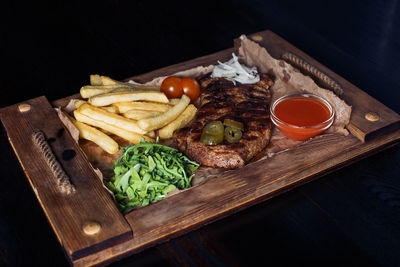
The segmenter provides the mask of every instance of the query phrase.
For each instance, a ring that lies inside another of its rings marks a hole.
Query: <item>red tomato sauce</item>
[[[329,108],[323,103],[317,100],[312,98],[302,97],[295,97],[282,100],[275,106],[274,110],[275,116],[285,123],[291,124],[297,126],[311,126],[320,124],[326,121],[330,118],[331,113]]]

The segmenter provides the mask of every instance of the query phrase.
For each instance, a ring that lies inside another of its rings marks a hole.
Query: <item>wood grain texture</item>
[[[28,112],[20,113],[17,105],[10,106],[1,110],[1,119],[8,135],[9,140],[40,203],[57,237],[70,259],[74,260],[133,237],[131,229],[116,207],[112,199],[103,188],[100,180],[89,166],[88,161],[59,119],[54,110],[44,96],[24,102],[32,106]],[[32,141],[32,133],[37,130],[42,131],[45,135],[53,153],[71,180],[77,191],[67,195],[61,193],[57,187],[57,182],[41,150]],[[84,234],[84,225],[91,222],[98,222],[101,227],[99,233],[92,235]]]
[[[374,142],[363,143],[354,136],[326,135],[315,139],[300,146],[295,149],[281,153],[271,158],[259,161],[234,171],[228,172],[201,185],[190,188],[178,194],[141,209],[135,210],[125,216],[130,223],[135,234],[135,238],[131,240],[103,251],[95,255],[91,255],[74,262],[80,267],[92,262],[100,263],[105,260],[113,261],[130,254],[139,252],[146,248],[156,245],[183,234],[248,207],[264,201],[298,186],[316,179],[329,172],[336,170],[399,142],[400,136],[400,130],[390,134],[376,138]],[[288,162],[292,163],[288,169]]]
[[[347,127],[353,135],[360,139],[363,142],[373,138],[383,132],[399,129],[400,125],[400,115],[395,112],[364,92],[348,81],[311,57],[286,41],[271,31],[262,31],[264,32],[255,33],[249,36],[251,39],[257,41],[259,44],[267,49],[274,58],[281,58],[284,53],[289,52],[299,56],[304,59],[310,64],[316,67],[341,85],[344,90],[342,97],[348,104],[352,106],[352,112],[350,122]],[[379,115],[379,120],[375,121],[370,121],[365,118],[366,114],[371,112]],[[235,43],[236,48],[239,44],[237,39]]]
[[[359,136],[323,135],[288,151],[278,154],[273,157],[256,162],[239,169],[225,173],[220,176],[149,206],[132,212],[125,216],[130,223],[135,234],[135,238],[95,255],[80,259],[76,264],[82,266],[94,262],[100,263],[104,260],[113,261],[125,256],[166,241],[250,206],[266,200],[300,185],[309,182],[335,170],[399,142],[400,136],[400,130],[395,130],[389,134],[383,132],[375,137],[373,141],[361,142]],[[304,53],[293,47],[281,38],[266,30],[263,34],[262,41],[269,40],[266,45],[275,57],[290,46],[288,50],[305,57]],[[156,77],[175,72],[173,66],[135,77],[129,78],[144,82]],[[310,63],[314,64],[336,80],[341,76],[334,75],[320,64],[310,60]],[[195,59],[178,65],[187,65],[179,70],[195,67],[199,62]],[[388,111],[389,120],[396,125],[398,115],[392,111]],[[366,96],[370,102],[370,97],[352,85],[354,95],[360,94]],[[215,54],[209,57],[209,62],[213,62],[217,59]],[[359,101],[358,97],[354,99],[349,98],[348,102],[355,107],[351,101]],[[351,95],[348,91],[349,86],[344,86],[346,96]],[[229,59],[231,52],[221,54]],[[205,64],[208,64],[207,59],[203,58]],[[387,122],[383,127],[392,124]],[[372,98],[372,103],[378,102]]]
[[[366,109],[374,112],[383,105],[376,101],[342,78],[303,53],[270,31],[259,33],[263,37],[258,41],[267,47],[273,56],[278,57],[286,50],[301,56],[327,74],[341,83],[345,90],[344,95],[346,101],[352,106],[355,113],[352,118],[355,126],[353,133],[359,130],[358,138],[352,135],[345,136],[329,134],[318,137],[288,151],[282,152],[272,157],[252,163],[242,168],[224,173],[219,177],[211,179],[204,183],[188,189],[154,204],[138,210],[133,211],[125,216],[135,235],[133,239],[101,249],[95,253],[85,255],[79,258],[71,258],[74,265],[79,266],[108,263],[158,244],[253,205],[266,200],[300,185],[313,180],[323,175],[399,142],[400,138],[400,130],[392,128],[390,132],[380,132],[382,128],[389,128],[394,125],[398,125],[398,114],[386,108],[378,112],[382,120],[381,124],[365,124],[362,119]],[[214,64],[217,60],[226,60],[231,58],[231,54],[234,49],[228,49],[214,54],[174,65],[130,78],[140,82],[145,82],[155,77],[167,75],[183,70],[202,65]],[[45,210],[48,214],[66,204],[57,197],[51,211]],[[53,102],[57,106],[64,106],[75,95]],[[63,163],[64,168],[68,171],[75,167]],[[373,139],[368,140],[367,136],[374,133],[378,133]],[[53,122],[42,122],[37,123],[42,127]],[[60,243],[64,242],[63,237],[58,236]],[[372,110],[364,106],[372,104]],[[29,170],[36,167],[26,165]],[[79,206],[79,200],[72,204]],[[50,217],[57,215],[53,214],[47,217],[51,223]],[[65,148],[64,140],[59,141]],[[16,139],[16,144],[23,141]],[[26,159],[22,160],[24,168]],[[58,219],[66,217],[61,215]],[[91,188],[87,188],[89,194]],[[59,121],[54,124],[59,125]]]
[[[232,53],[236,50],[233,48],[229,48],[224,50],[204,56],[199,57],[188,61],[183,62],[166,67],[146,73],[125,79],[124,81],[133,80],[140,83],[144,83],[149,81],[156,77],[165,76],[171,75],[177,72],[185,70],[199,66],[207,66],[213,64],[217,64],[218,60],[222,61],[226,61],[232,58]]]

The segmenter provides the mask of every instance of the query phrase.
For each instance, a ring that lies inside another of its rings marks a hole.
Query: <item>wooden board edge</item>
[[[132,246],[129,241],[119,245],[113,249],[113,255],[109,254],[110,251],[96,255],[92,255],[74,262],[78,266],[85,266],[89,264],[99,265],[108,264],[155,246],[194,230],[198,229],[206,225],[221,219],[252,206],[256,205],[274,197],[289,191],[320,178],[325,175],[352,164],[372,155],[396,145],[400,144],[400,129],[384,136],[380,136],[374,142],[362,143],[360,142],[358,147],[351,150],[347,153],[337,155],[327,163],[321,163],[303,171],[292,175],[293,180],[288,187],[278,189],[271,194],[261,196],[241,206],[237,206],[232,209],[225,211],[198,223],[194,223],[188,227],[179,230],[142,244],[139,246]],[[329,168],[320,167],[325,164],[330,164]],[[308,176],[304,175],[309,172]]]
[[[147,77],[149,77],[155,73],[160,72],[171,67],[171,66],[139,75],[127,79],[131,79],[137,77],[141,77],[144,79]],[[399,139],[397,137],[397,140],[392,142],[392,143],[385,144],[380,148],[384,149],[388,147],[389,146],[397,144]],[[77,264],[81,263],[79,262],[84,262],[85,259],[97,254],[98,253],[91,255],[82,257],[81,259],[74,261]],[[381,147],[377,147],[376,152],[374,152],[374,150],[369,151],[362,157],[359,159],[363,159],[361,158],[371,155],[368,153],[374,153],[378,152],[382,149],[378,149]],[[170,237],[169,235],[167,240],[160,239],[156,241],[163,242],[164,242],[176,236],[172,235]],[[146,247],[141,247],[141,250],[136,250],[129,252],[132,254],[140,251],[143,249],[148,248]],[[320,173],[322,174],[317,173],[315,179],[326,173]],[[349,161],[349,163],[342,166],[338,165],[338,168],[342,168],[342,167],[352,163],[354,163]],[[115,256],[120,258],[123,257],[129,254],[121,254],[123,255]],[[239,210],[246,208],[248,206],[241,206],[240,205]],[[374,138],[375,141],[375,138],[379,139],[383,137],[378,135]],[[328,172],[336,170],[336,167],[331,170],[327,169]],[[56,101],[61,101],[64,99],[60,99],[53,102],[54,103],[59,103]],[[65,97],[64,101],[71,98],[72,97]],[[260,202],[265,201],[265,200],[270,198],[271,197],[264,199],[260,200]],[[181,235],[183,233],[177,232],[177,236]],[[147,247],[152,246],[156,244],[156,243],[152,244]],[[177,65],[183,64],[185,62],[176,64]],[[356,158],[355,157],[354,161],[360,160]],[[282,191],[282,193],[287,191],[292,189],[289,189],[285,191]],[[186,231],[190,231],[194,229],[189,229]],[[390,135],[390,133],[386,135],[386,132],[385,135],[386,136]],[[256,204],[259,202],[253,202]],[[230,213],[225,216],[227,216],[232,213]],[[214,219],[217,220],[221,218],[219,218]],[[204,224],[202,224],[198,227],[200,227]],[[0,116],[1,114],[1,109],[0,111]],[[309,181],[305,181],[304,183],[305,183]],[[117,258],[112,258],[115,259],[119,259]],[[208,222],[209,223],[213,221]],[[269,32],[271,31],[266,31]],[[203,56],[206,57],[208,56]]]
[[[29,132],[31,128],[36,128],[38,125],[31,116],[37,116],[38,107],[42,110],[47,109],[46,114],[54,112],[52,116],[47,116],[46,119],[55,120],[59,119],[46,97],[40,96],[21,103],[24,104],[30,104],[35,115],[23,114],[23,112],[18,113],[20,103],[15,104],[2,109],[0,113],[1,120],[5,133],[10,144],[34,194],[40,205],[57,239],[69,260],[77,259],[97,252],[130,239],[132,239],[133,235],[131,227],[122,214],[118,211],[116,206],[109,195],[100,199],[99,203],[107,203],[108,211],[113,210],[111,214],[118,215],[113,221],[112,226],[119,226],[114,233],[118,233],[110,238],[100,233],[99,238],[92,235],[87,237],[93,245],[87,245],[86,242],[81,246],[71,245],[70,240],[65,240],[65,233],[62,232],[64,224],[60,222],[65,220],[60,220],[59,215],[54,216],[56,213],[68,210],[67,206],[68,201],[75,202],[83,197],[78,192],[68,195],[57,192],[57,188],[55,185],[54,177],[48,171],[51,166],[43,165],[41,175],[47,175],[38,179],[38,172],[33,172],[26,166],[27,162],[23,155],[29,153],[30,149],[41,157],[41,163],[45,162],[40,155],[40,150],[34,147],[33,141],[29,138],[28,134],[25,142],[29,143],[29,149],[25,145],[23,150],[18,143],[21,138],[17,136]],[[101,231],[106,231],[110,229],[107,220],[102,224],[101,216],[92,216],[88,214],[75,219],[74,222],[79,224],[75,228],[79,232],[85,232],[83,227],[85,222],[89,222],[93,219],[99,222]],[[99,189],[100,183],[86,156],[75,141],[71,141],[78,154],[80,153],[82,159],[88,168],[84,167],[96,178],[94,181],[98,181],[96,188]],[[49,195],[55,194],[64,205],[56,212],[49,210]],[[12,131],[12,126],[18,117],[24,118],[19,120],[30,121],[25,126],[26,130],[19,132]],[[73,138],[60,120],[59,126],[63,128],[65,133],[63,138]],[[56,150],[52,146],[52,152],[60,163],[64,165]],[[41,120],[46,122],[38,124],[41,125],[46,125],[47,120]],[[102,195],[109,194],[101,189]],[[48,179],[51,180],[48,184],[44,181]],[[71,176],[69,177],[76,181],[75,177]],[[77,192],[81,188],[77,187]],[[39,126],[38,129],[43,130]],[[66,172],[71,173],[67,169]],[[13,114],[17,116],[10,116]],[[45,190],[46,188],[52,190]],[[58,193],[52,193],[53,191]],[[75,248],[80,247],[80,249]]]
[[[231,53],[234,52],[234,48],[228,48],[208,55],[202,56],[186,61],[175,64],[158,69],[148,72],[130,77],[123,80],[125,82],[132,80],[143,83],[147,82],[156,77],[166,76],[171,75],[177,72],[186,70],[195,67],[199,66],[203,66],[217,63],[217,60],[226,58],[227,56],[231,57]]]
[[[299,49],[272,31],[268,30],[246,35],[253,41],[266,48],[273,57],[278,59],[282,59],[284,53],[289,52],[299,56],[307,62],[335,81],[343,87],[343,93],[340,97],[353,107],[352,113],[348,127],[349,131],[360,140],[363,142],[370,140],[378,136],[397,129],[400,125],[400,115],[377,100],[344,78],[303,51]],[[234,39],[234,46],[237,50],[240,45],[240,38]],[[268,41],[272,41],[281,45],[268,46]],[[369,120],[369,115],[377,116],[377,119]],[[304,75],[309,75],[316,81],[318,78],[308,73]],[[365,101],[364,105],[360,104],[361,99]]]

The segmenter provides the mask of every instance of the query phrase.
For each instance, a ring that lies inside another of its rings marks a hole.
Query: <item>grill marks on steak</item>
[[[195,120],[187,127],[180,130],[176,133],[176,138],[179,149],[192,159],[206,166],[227,168],[232,169],[242,166],[265,147],[269,141],[271,133],[271,123],[269,113],[269,106],[271,98],[270,88],[274,82],[268,74],[261,74],[259,83],[253,84],[244,84],[236,83],[236,86],[230,81],[223,78],[212,78],[208,76],[200,79],[201,90],[200,99],[201,106],[197,112]],[[205,145],[199,142],[202,131],[205,125],[214,120],[219,120],[223,121],[226,117],[244,123],[244,130],[242,138],[239,143],[230,143],[224,140],[221,144],[214,146]]]

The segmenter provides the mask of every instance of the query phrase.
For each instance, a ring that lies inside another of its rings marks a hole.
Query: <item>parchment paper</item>
[[[284,95],[292,93],[310,93],[318,95],[327,100],[333,107],[335,111],[335,119],[333,124],[323,135],[315,138],[322,138],[327,134],[340,134],[345,135],[349,134],[345,127],[349,122],[351,113],[351,107],[331,91],[320,87],[316,84],[312,78],[303,74],[298,70],[289,64],[282,60],[273,58],[266,49],[262,47],[255,42],[250,40],[244,35],[240,36],[241,43],[238,56],[241,62],[250,67],[256,66],[259,72],[266,72],[272,74],[275,78],[275,84],[271,87],[272,97],[272,101]],[[283,134],[273,126],[271,139],[269,145],[255,158],[258,160],[272,157],[277,153],[289,150],[308,141],[297,141],[290,139],[283,135]],[[80,144],[95,169],[100,169],[104,176],[109,177],[108,169],[111,169],[116,156],[107,155],[107,153],[100,153],[99,148],[91,142],[87,141]],[[206,167],[200,167],[192,181],[192,185],[198,185],[227,171],[225,170]],[[182,77],[198,77],[208,73],[212,72],[214,65],[200,66],[173,74]],[[158,77],[146,83],[148,85],[160,85],[165,77]],[[66,107],[70,113],[74,109],[73,103]],[[73,124],[68,124],[66,128],[74,128]],[[128,83],[137,83],[132,80]]]

